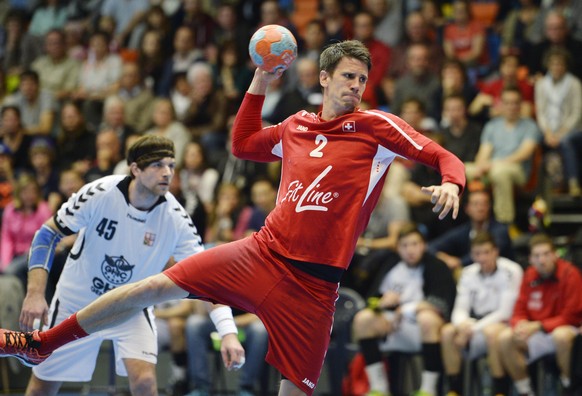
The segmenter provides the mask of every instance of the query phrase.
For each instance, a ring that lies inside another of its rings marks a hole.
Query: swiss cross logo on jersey
[[[342,125],[342,131],[345,132],[355,132],[356,128],[355,125],[355,121],[344,121]]]
[[[156,235],[152,233],[148,232],[146,232],[144,236],[143,244],[149,246],[153,246],[155,241]]]

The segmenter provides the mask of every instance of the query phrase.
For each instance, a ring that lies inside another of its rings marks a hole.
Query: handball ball
[[[297,43],[295,38],[291,32],[285,27],[278,25],[266,25],[257,30],[251,38],[249,45],[249,54],[254,65],[263,70],[271,73],[280,69],[284,70],[288,68],[297,56]]]

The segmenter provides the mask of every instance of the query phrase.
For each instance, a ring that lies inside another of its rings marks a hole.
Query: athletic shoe
[[[32,367],[38,365],[48,358],[50,354],[41,355],[38,351],[40,344],[39,330],[35,330],[32,332],[26,332],[12,331],[4,329],[0,329],[0,357],[7,357],[11,356],[20,360],[22,364],[28,367]]]

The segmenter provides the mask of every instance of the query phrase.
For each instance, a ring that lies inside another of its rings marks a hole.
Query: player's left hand
[[[428,195],[431,195],[431,201],[434,205],[432,211],[435,213],[441,212],[438,217],[440,220],[444,219],[451,210],[453,210],[452,215],[453,219],[457,219],[460,204],[459,195],[460,190],[458,185],[446,182],[439,186],[435,185],[421,188],[422,192]]]
[[[227,334],[222,338],[221,347],[221,353],[224,364],[227,370],[236,370],[240,369],[243,365],[245,361],[245,352],[238,338],[237,334],[231,333],[232,334]]]

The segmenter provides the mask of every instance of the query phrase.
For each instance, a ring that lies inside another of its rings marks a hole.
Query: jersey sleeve
[[[375,117],[376,122],[375,135],[379,144],[404,157],[431,167],[440,173],[442,179],[442,183],[449,182],[458,185],[461,193],[464,189],[466,181],[464,164],[459,158],[413,128],[403,120],[392,114],[380,112],[373,112],[380,117]]]
[[[99,203],[101,197],[105,194],[109,187],[101,178],[92,183],[87,184],[81,188],[78,192],[74,194],[62,205],[54,216],[56,224],[60,232],[67,236],[76,233],[88,224],[94,213],[96,213],[96,208]]]
[[[283,129],[280,124],[262,128],[261,111],[265,96],[251,94],[247,93],[244,98],[239,110],[237,113],[233,127],[232,146],[232,151],[235,156],[242,159],[263,162],[271,162],[278,161],[282,155],[276,149],[281,140],[280,134]]]
[[[201,238],[194,223],[183,207],[176,202],[171,210],[173,211],[175,225],[178,231],[177,242],[173,254],[174,260],[179,261],[204,250]]]

